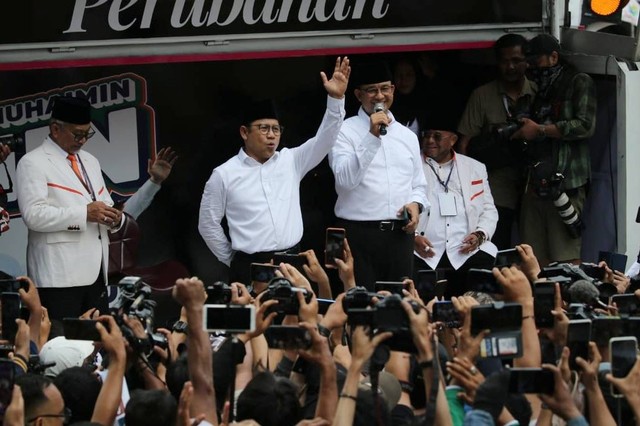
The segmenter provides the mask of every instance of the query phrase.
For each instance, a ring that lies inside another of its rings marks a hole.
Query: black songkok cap
[[[255,121],[261,119],[274,119],[278,120],[278,115],[274,106],[273,101],[269,100],[265,100],[251,103],[244,109],[243,114],[243,124],[250,124]]]
[[[560,44],[556,38],[548,34],[540,34],[531,40],[530,40],[527,47],[527,52],[526,56],[530,57],[542,55],[549,55],[555,51],[559,53],[561,49]]]
[[[76,124],[80,125],[89,124],[91,121],[91,105],[87,99],[68,96],[60,96],[55,98],[51,116],[52,119],[56,119],[66,123]]]
[[[354,87],[359,87],[365,85],[381,83],[394,80],[388,66],[385,62],[379,61],[375,62],[365,62],[354,65],[351,80]]]

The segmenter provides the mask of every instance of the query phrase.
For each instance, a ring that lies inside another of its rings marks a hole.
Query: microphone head
[[[569,287],[568,291],[571,303],[581,303],[589,305],[593,305],[598,300],[599,296],[599,291],[597,287],[592,283],[588,281],[584,280],[576,280],[574,284]]]
[[[374,112],[382,112],[386,111],[385,105],[383,102],[379,102],[374,104]]]

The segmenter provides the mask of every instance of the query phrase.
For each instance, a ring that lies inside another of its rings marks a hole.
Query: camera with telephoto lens
[[[148,285],[144,283],[140,277],[129,276],[121,279],[119,283],[119,292],[117,297],[110,305],[110,310],[121,330],[124,337],[135,352],[149,356],[153,352],[153,348],[156,346],[166,350],[168,346],[167,337],[159,333],[154,333],[154,315],[156,302],[150,299],[151,289]],[[138,338],[133,331],[124,321],[123,316],[125,314],[129,316],[138,318],[145,330],[146,338]]]
[[[205,288],[208,297],[207,298],[206,304],[230,304],[232,297],[231,287],[226,283],[221,281],[217,281],[210,285],[206,285]]]
[[[352,309],[365,309],[370,306],[373,306],[373,299],[378,294],[369,292],[365,287],[358,286],[350,289],[345,293],[345,297],[343,299],[343,308],[344,312],[348,313]]]
[[[24,151],[25,145],[24,138],[20,136],[16,135],[6,135],[4,136],[0,136],[0,145],[4,145],[9,147],[11,151],[16,152],[16,150]]]
[[[505,124],[496,126],[492,129],[492,135],[497,141],[504,142],[508,142],[516,131],[520,129],[523,125],[520,119],[526,117],[526,115],[516,117],[511,117],[507,118],[507,122]]]
[[[279,277],[274,277],[269,283],[264,295],[261,300],[261,304],[269,300],[277,300],[278,303],[270,307],[265,314],[265,316],[273,312],[286,315],[297,315],[300,308],[298,297],[298,293],[302,293],[307,303],[311,302],[312,294],[305,289],[293,286],[289,280]]]

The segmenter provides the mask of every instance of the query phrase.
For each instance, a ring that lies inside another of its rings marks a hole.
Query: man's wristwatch
[[[188,324],[184,321],[178,320],[173,324],[172,331],[176,333],[181,333],[188,334]]]
[[[424,210],[424,206],[421,203],[417,202],[414,201],[414,203],[418,206],[419,212],[419,214],[422,214]]]

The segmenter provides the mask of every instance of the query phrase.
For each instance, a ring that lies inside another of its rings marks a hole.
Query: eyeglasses
[[[260,133],[264,135],[267,135],[270,131],[276,136],[280,135],[284,130],[284,126],[280,125],[257,124],[252,124],[251,126],[253,126],[257,127]]]
[[[421,138],[428,140],[432,138],[434,139],[434,141],[438,143],[445,139],[446,139],[452,136],[451,134],[447,134],[445,135],[438,131],[422,131],[421,134]]]
[[[63,420],[63,424],[65,425],[69,424],[72,414],[71,410],[69,408],[65,407],[63,413],[61,414],[49,414],[39,415],[27,420],[26,423],[30,423],[33,422],[39,418],[62,418]]]
[[[379,92],[384,95],[388,95],[389,94],[393,91],[394,85],[385,85],[381,86],[372,86],[364,88],[359,89],[367,94],[367,95],[372,97],[377,95]]]
[[[79,142],[84,139],[88,139],[87,140],[91,138],[95,135],[95,131],[91,130],[90,130],[86,132],[74,132],[70,131],[70,133],[74,136],[74,140],[75,142]]]

